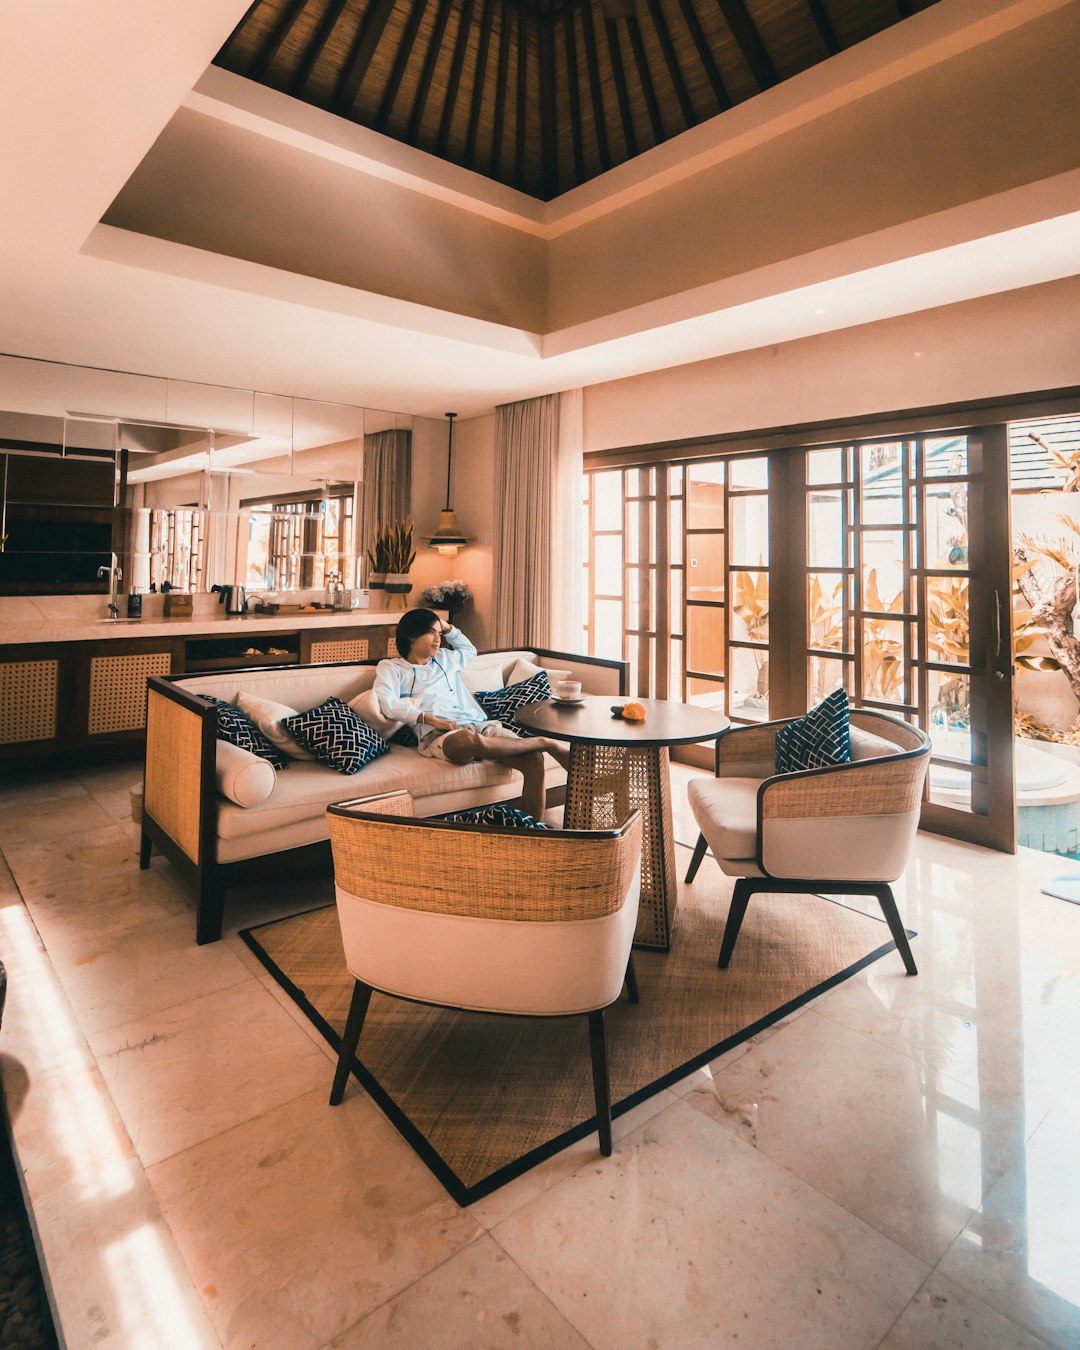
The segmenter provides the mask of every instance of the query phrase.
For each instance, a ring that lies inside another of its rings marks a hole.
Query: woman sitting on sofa
[[[523,774],[522,806],[529,813],[542,820],[545,804],[543,752],[550,753],[565,769],[569,763],[565,749],[555,741],[541,737],[521,738],[499,721],[490,720],[464,684],[460,673],[478,653],[463,633],[429,610],[416,610],[404,614],[396,628],[395,641],[400,656],[378,662],[374,688],[381,712],[390,720],[408,725],[416,733],[420,755],[460,766],[482,759],[509,764]]]

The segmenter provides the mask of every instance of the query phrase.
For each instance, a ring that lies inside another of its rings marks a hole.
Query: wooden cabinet
[[[120,637],[97,640],[0,646],[0,761],[97,751],[135,757],[144,740],[147,676],[161,674],[175,674],[281,664],[312,664],[382,659],[387,652],[397,618],[389,618],[385,625],[346,624],[290,630],[262,628],[254,622],[239,631],[152,637]]]

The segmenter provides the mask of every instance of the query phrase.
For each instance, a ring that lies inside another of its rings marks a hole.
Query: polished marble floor
[[[225,941],[196,948],[190,899],[163,860],[139,873],[129,808],[130,765],[4,782],[0,792],[0,952],[11,977],[0,1054],[8,1112],[63,1332],[70,1350],[405,1348],[416,1350],[719,1347],[884,1350],[1080,1347],[1080,907],[1041,895],[1040,885],[1069,865],[1029,851],[1010,858],[922,834],[899,896],[922,973],[909,980],[893,955],[617,1122],[615,1156],[604,1161],[586,1139],[469,1209],[459,1210],[355,1084],[338,1110],[328,1109],[329,1050],[234,936],[239,926],[328,899],[326,884],[253,890],[229,901]],[[676,835],[693,842],[684,816]]]

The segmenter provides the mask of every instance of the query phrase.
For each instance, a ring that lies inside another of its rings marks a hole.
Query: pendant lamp
[[[453,437],[453,420],[458,415],[452,411],[444,415],[449,419],[448,438],[446,507],[440,512],[437,529],[429,540],[429,545],[442,556],[455,557],[460,549],[470,542],[460,533],[456,520],[456,514],[450,504]]]

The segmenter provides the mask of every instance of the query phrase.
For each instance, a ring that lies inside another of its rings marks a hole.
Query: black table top
[[[530,729],[559,740],[648,748],[698,742],[714,738],[731,725],[727,716],[716,710],[688,705],[677,701],[637,699],[593,695],[585,697],[581,705],[571,707],[550,702],[526,704],[515,712],[515,720]],[[611,709],[632,701],[640,703],[646,710],[645,720],[637,722],[627,721],[612,715]]]

